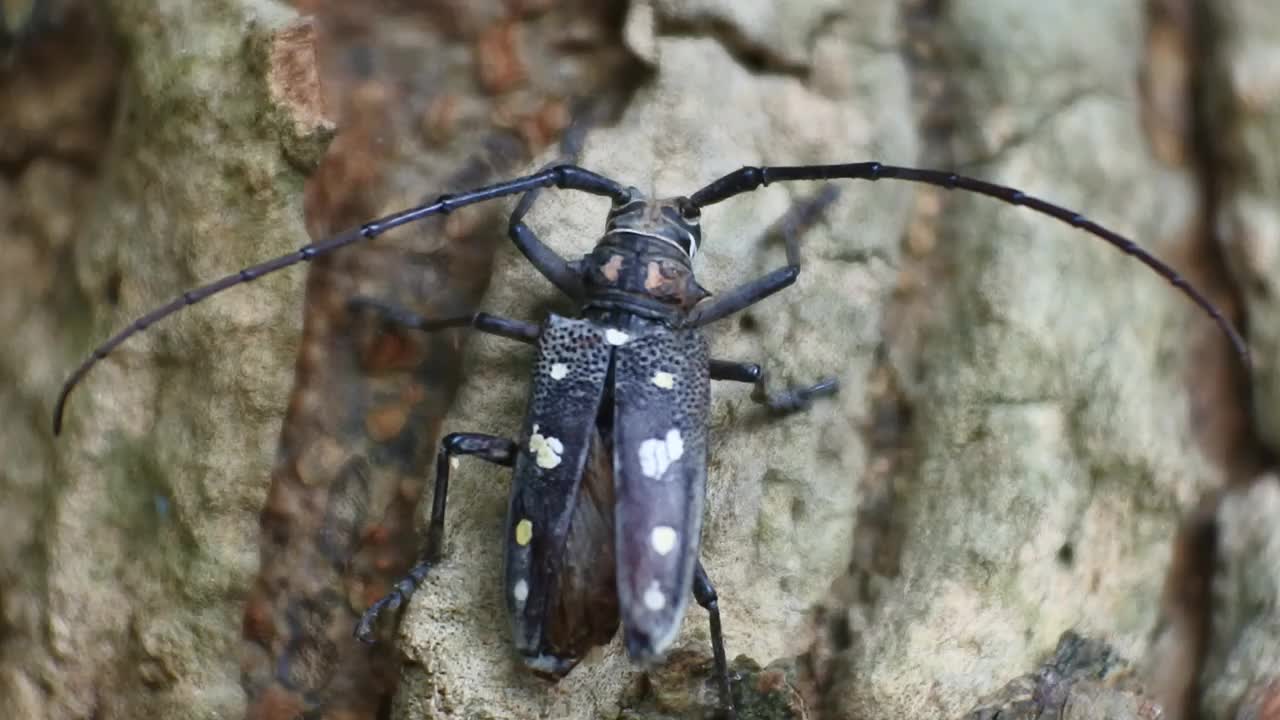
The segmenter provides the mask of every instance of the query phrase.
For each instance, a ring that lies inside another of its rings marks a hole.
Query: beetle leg
[[[531,344],[537,341],[541,329],[534,324],[493,315],[481,312],[445,318],[429,319],[400,306],[372,298],[358,296],[351,299],[347,305],[348,311],[355,312],[365,309],[373,310],[386,322],[408,328],[428,332],[449,328],[470,327],[479,331]]]
[[[737,716],[730,683],[716,591],[710,581],[700,560],[696,566],[693,584],[693,592],[696,602],[709,612],[710,630],[716,676],[720,688],[722,707],[728,720],[736,720]]]
[[[781,237],[785,247],[787,265],[752,281],[743,284],[695,308],[688,316],[687,325],[695,327],[700,327],[744,309],[793,284],[800,271],[801,261],[799,237],[803,232],[816,223],[823,213],[839,196],[838,189],[833,186],[826,186],[811,196],[796,202],[789,211],[764,233],[766,239]]]
[[[556,252],[540,240],[534,232],[523,221],[525,216],[532,208],[540,193],[540,187],[523,194],[510,216],[508,230],[508,235],[522,255],[549,281],[558,289],[571,298],[581,302],[585,294],[581,275],[575,268]],[[575,122],[562,135],[560,145],[560,157],[544,168],[550,168],[558,164],[576,162],[580,154],[587,130],[591,124],[589,117]]]
[[[439,561],[442,546],[447,492],[452,457],[456,455],[474,455],[493,463],[509,467],[513,466],[517,455],[517,444],[510,439],[476,433],[453,433],[442,439],[437,456],[436,477],[433,494],[432,512],[423,556],[393,588],[388,594],[377,601],[363,614],[354,631],[354,635],[364,643],[373,643],[376,620],[382,612],[394,610],[407,600],[424,580],[433,565]]]
[[[822,379],[812,385],[789,388],[780,392],[771,393],[768,389],[768,375],[759,364],[719,360],[710,360],[710,376],[712,380],[720,380],[750,383],[754,386],[751,397],[754,402],[767,406],[770,410],[780,413],[788,413],[808,409],[814,398],[833,394],[838,391],[838,379],[831,377]]]
[[[685,322],[687,327],[702,327],[746,308],[793,284],[798,276],[800,269],[799,264],[788,264],[761,277],[743,284],[712,300],[696,307],[689,313]]]
[[[541,241],[534,232],[523,220],[526,214],[531,210],[539,195],[538,190],[533,190],[522,195],[509,219],[508,235],[522,255],[549,281],[558,289],[571,298],[581,302],[585,293],[581,274],[554,250]]]
[[[581,275],[562,257],[538,238],[532,229],[523,222],[522,218],[532,205],[537,195],[531,191],[522,197],[511,217],[508,230],[509,237],[529,262],[559,290],[571,298],[581,300],[585,293]]]

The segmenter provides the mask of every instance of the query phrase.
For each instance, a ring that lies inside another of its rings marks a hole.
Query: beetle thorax
[[[691,265],[701,240],[698,211],[683,197],[648,201],[636,188],[631,188],[629,200],[611,209],[604,233],[592,253],[583,260],[589,307],[630,310],[640,314],[670,317],[685,313],[709,294],[697,284]]]

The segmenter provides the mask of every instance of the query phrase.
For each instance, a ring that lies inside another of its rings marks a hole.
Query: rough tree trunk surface
[[[357,295],[389,300],[432,316],[482,309],[526,321],[570,309],[502,237],[504,202],[430,222],[238,288],[176,315],[121,346],[72,395],[62,437],[48,432],[58,384],[108,334],[186,289],[422,199],[530,170],[557,157],[570,120],[587,120],[579,163],[659,195],[686,193],[743,164],[879,161],[954,169],[1043,196],[1131,237],[1185,273],[1241,324],[1254,352],[1252,385],[1212,323],[1160,278],[1101,241],[1041,215],[976,196],[896,183],[847,183],[802,236],[804,269],[795,287],[710,330],[715,357],[764,362],[777,385],[838,375],[842,390],[803,414],[772,420],[736,385],[714,388],[703,560],[718,591],[742,718],[1280,718],[1280,485],[1271,466],[1279,440],[1280,152],[1280,18],[1265,0],[851,2],[500,0],[426,3],[233,0],[42,2],[2,4],[0,90],[0,414],[0,716],[20,718],[698,718],[716,706],[705,613],[692,605],[668,663],[645,673],[614,639],[553,686],[525,672],[513,656],[501,596],[501,543],[510,471],[463,459],[451,481],[444,560],[372,650],[349,638],[357,615],[413,562],[441,432],[518,434],[533,351],[495,338],[403,333],[346,306]],[[706,210],[698,281],[715,293],[784,264],[782,245],[767,227],[820,187],[777,184]],[[571,259],[589,250],[603,225],[604,200],[545,192],[529,221],[544,239]]]

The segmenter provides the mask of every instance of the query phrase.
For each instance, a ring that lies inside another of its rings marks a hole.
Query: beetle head
[[[626,235],[650,240],[676,249],[691,263],[701,244],[700,210],[685,197],[649,200],[636,188],[630,187],[628,199],[613,206],[610,210],[601,243],[608,242],[611,236]]]
[[[666,307],[675,307],[686,311],[710,294],[693,279],[692,262],[701,244],[700,211],[685,197],[650,200],[633,187],[628,189],[628,197],[611,208],[604,232],[587,261],[587,284],[590,293],[599,298],[638,297],[649,303],[656,301]]]

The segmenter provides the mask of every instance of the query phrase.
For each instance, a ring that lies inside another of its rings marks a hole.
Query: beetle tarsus
[[[751,396],[753,401],[764,405],[771,411],[778,414],[788,414],[809,409],[815,398],[832,395],[838,392],[839,384],[837,378],[825,378],[812,385],[792,388],[775,393],[769,393],[766,388],[766,380],[762,379],[754,388]]]
[[[540,332],[539,325],[480,312],[442,318],[429,319],[393,303],[363,296],[357,296],[350,299],[347,304],[348,312],[355,313],[370,311],[376,314],[382,321],[408,329],[429,332],[452,328],[469,327],[478,331],[527,343],[535,342]]]
[[[365,296],[354,296],[348,300],[346,307],[348,314],[355,315],[370,312],[386,323],[400,326],[411,329],[420,329],[425,319],[403,307],[393,303]]]
[[[743,363],[713,359],[710,364],[710,376],[712,380],[733,381],[753,384],[751,398],[753,402],[763,405],[776,414],[788,414],[808,409],[816,398],[833,395],[839,391],[839,381],[833,377],[824,378],[813,384],[806,386],[793,387],[779,392],[770,392],[768,374],[758,363]]]
[[[374,632],[378,618],[383,611],[395,611],[406,601],[423,582],[437,559],[434,552],[429,552],[430,557],[415,564],[404,577],[397,581],[389,593],[374,603],[362,616],[353,634],[364,643],[371,644],[375,643]]]

